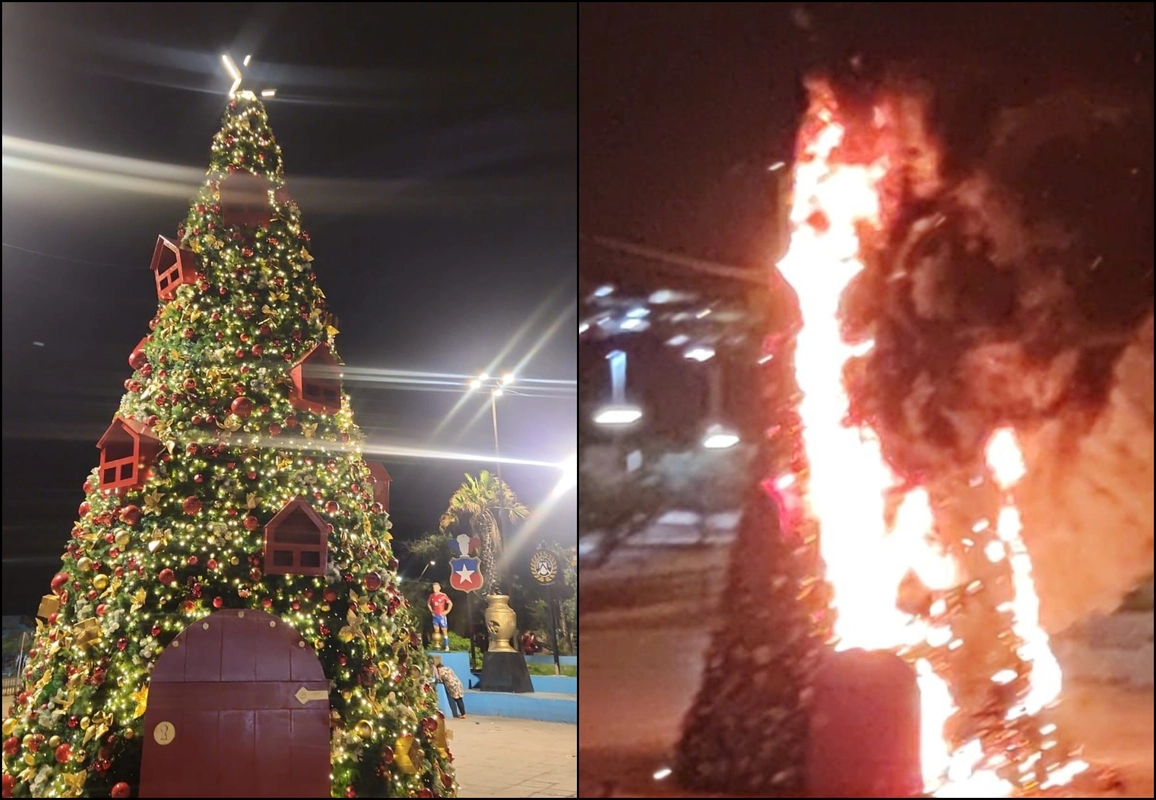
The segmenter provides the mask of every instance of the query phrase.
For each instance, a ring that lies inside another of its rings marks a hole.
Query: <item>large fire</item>
[[[864,239],[886,230],[890,192],[900,166],[893,150],[914,125],[900,102],[879,102],[871,113],[845,113],[830,90],[812,86],[812,104],[801,130],[792,208],[790,248],[778,268],[797,293],[802,322],[795,357],[796,378],[803,394],[799,409],[808,468],[804,482],[785,475],[779,489],[800,492],[807,513],[820,524],[819,543],[833,597],[835,647],[896,651],[914,663],[922,695],[922,763],[926,790],[939,796],[1001,796],[1063,784],[1087,765],[1075,758],[1043,759],[1044,752],[1057,746],[1055,725],[1039,717],[1060,695],[1061,673],[1039,621],[1039,603],[1032,582],[1031,562],[1022,539],[1013,490],[1025,468],[1013,432],[996,430],[986,446],[986,477],[1000,502],[998,513],[974,522],[974,536],[961,542],[975,554],[948,549],[936,534],[936,509],[927,490],[890,469],[875,431],[847,423],[850,402],[844,382],[856,359],[868,357],[875,345],[873,340],[846,341],[839,309],[845,288],[864,270]],[[951,654],[964,646],[966,635],[948,612],[947,592],[978,592],[981,583],[967,565],[970,556],[1010,572],[1008,597],[997,605],[999,625],[1005,627],[1015,668],[989,668],[990,685],[1016,688],[997,725],[1027,727],[1031,748],[993,746],[994,736],[971,733],[957,719],[962,713]],[[914,575],[931,600],[926,608],[914,611],[899,599]],[[873,128],[847,145],[854,125]]]

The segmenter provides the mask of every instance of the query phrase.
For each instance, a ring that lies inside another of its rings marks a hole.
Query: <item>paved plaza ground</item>
[[[446,720],[453,735],[450,743],[460,787],[459,798],[485,798],[492,797],[515,798],[546,797],[577,797],[577,748],[578,730],[577,725],[508,718],[467,715],[463,720]]]
[[[719,620],[712,612],[724,587],[729,550],[725,545],[681,549],[648,543],[641,547],[624,549],[601,568],[583,572],[581,619],[584,661],[580,722],[582,742],[581,797],[688,797],[676,787],[653,779],[657,771],[669,766],[684,715],[699,688],[709,635]],[[1063,795],[1085,797],[1153,797],[1153,727],[1152,652],[1150,644],[1137,658],[1146,658],[1147,682],[1092,682],[1072,668],[1059,711],[1066,730],[1076,731],[1097,778],[1085,793]],[[1106,661],[1095,669],[1110,677],[1115,672]],[[1150,614],[1146,637],[1151,642]]]

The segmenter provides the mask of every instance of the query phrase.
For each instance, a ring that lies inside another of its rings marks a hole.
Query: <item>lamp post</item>
[[[710,394],[709,407],[711,423],[709,424],[702,442],[704,448],[714,450],[731,448],[740,442],[740,436],[734,431],[717,422],[722,418],[722,368],[720,364],[715,364],[709,373],[710,383]]]
[[[626,401],[625,391],[627,358],[625,351],[615,350],[605,356],[610,366],[611,382],[611,403],[600,408],[595,412],[594,423],[606,426],[626,426],[638,421],[643,415],[641,408]]]
[[[428,569],[432,566],[436,564],[436,560],[430,560],[423,569],[419,576],[417,580],[420,584],[422,578]]]
[[[507,373],[498,378],[482,373],[470,382],[470,390],[485,389],[489,391],[493,433],[496,475],[498,481],[499,503],[498,512],[495,516],[495,528],[496,540],[493,546],[494,565],[498,563],[500,556],[498,547],[503,542],[500,524],[502,508],[502,488],[503,484],[497,411],[497,398],[505,394],[507,388],[515,383],[515,374]],[[471,623],[470,628],[471,648],[473,645],[473,615],[471,593],[467,595],[468,612]],[[490,575],[491,586],[496,586],[497,575]],[[495,565],[494,572],[498,571]]]

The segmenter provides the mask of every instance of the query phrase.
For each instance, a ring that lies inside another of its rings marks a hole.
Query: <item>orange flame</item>
[[[847,131],[832,93],[812,87],[812,105],[802,128],[790,218],[792,232],[789,250],[777,267],[797,293],[802,322],[797,338],[795,377],[803,394],[799,409],[809,470],[805,488],[782,477],[776,483],[781,490],[805,491],[804,506],[821,527],[819,542],[833,596],[835,647],[903,651],[921,644],[952,647],[954,634],[946,621],[938,622],[934,604],[927,620],[897,608],[901,580],[912,571],[931,589],[948,589],[962,581],[960,565],[932,544],[933,512],[927,493],[919,488],[908,490],[889,522],[884,496],[902,483],[885,461],[875,431],[846,424],[848,402],[842,378],[848,361],[871,353],[874,341],[844,341],[837,312],[844,289],[864,268],[860,237],[863,230],[882,227],[882,183],[891,164],[882,144],[872,159],[846,163],[839,159]],[[993,436],[988,451],[988,461],[1007,498],[997,523],[1001,552],[986,551],[992,562],[1009,557],[1014,579],[1014,629],[1023,643],[1020,655],[1033,665],[1031,690],[1017,714],[1033,714],[1058,697],[1061,674],[1040,626],[1029,557],[1021,539],[1019,515],[1009,490],[1023,473],[1023,463],[1011,432],[1002,431]],[[1006,796],[1014,788],[991,770],[978,739],[953,748],[946,740],[945,725],[957,710],[947,683],[922,659],[915,666],[922,697],[923,770],[926,789],[947,796]],[[872,122],[881,143],[891,116],[879,108]]]

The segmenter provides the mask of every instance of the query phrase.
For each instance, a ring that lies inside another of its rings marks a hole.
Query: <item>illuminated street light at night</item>
[[[719,425],[714,425],[708,429],[702,442],[702,446],[707,449],[727,449],[739,443],[740,437],[734,432]]]
[[[627,425],[635,422],[642,417],[642,410],[636,406],[630,405],[609,405],[598,410],[594,417],[594,422],[603,425]]]

